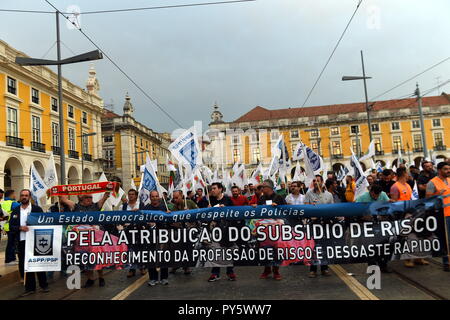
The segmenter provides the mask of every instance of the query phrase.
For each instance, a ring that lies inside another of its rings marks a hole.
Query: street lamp
[[[363,80],[364,85],[365,99],[365,104],[367,115],[368,124],[370,141],[372,141],[372,130],[371,125],[370,110],[368,102],[366,79],[371,79],[371,77],[366,77],[365,72],[364,61],[363,56],[363,52],[361,49],[361,60],[362,66],[363,76],[344,76],[342,77],[342,81]]]
[[[56,15],[57,56],[57,60],[38,59],[25,57],[16,57],[15,62],[20,65],[24,66],[53,65],[57,65],[58,73],[58,93],[60,140],[60,170],[61,184],[66,184],[65,169],[65,157],[64,122],[63,101],[62,78],[61,65],[102,59],[104,57],[99,50],[96,50],[71,57],[65,59],[61,59],[61,47],[59,23],[59,13],[57,10]]]
[[[81,148],[82,152],[81,153],[81,157],[82,173],[81,172],[82,178],[82,183],[84,183],[84,157],[83,142],[83,138],[86,137],[93,136],[97,134],[96,132],[91,132],[93,133],[88,133],[77,136],[77,137],[81,138]]]

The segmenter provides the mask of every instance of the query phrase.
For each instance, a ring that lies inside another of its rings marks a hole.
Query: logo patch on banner
[[[53,238],[54,230],[52,229],[37,229],[35,230],[34,231],[34,255],[38,256],[42,256],[53,255]]]
[[[192,140],[182,147],[179,152],[190,164],[190,165],[193,169],[196,165],[196,160],[198,153],[196,149],[195,142],[196,141]]]

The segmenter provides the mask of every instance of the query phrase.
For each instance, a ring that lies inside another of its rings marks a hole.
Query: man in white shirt
[[[299,192],[301,187],[299,182],[292,182],[291,184],[292,192],[285,199],[287,204],[294,205],[300,205],[304,204],[304,200],[305,196]]]
[[[24,275],[25,243],[26,238],[26,234],[29,230],[26,222],[29,214],[32,212],[44,212],[39,206],[32,205],[30,201],[31,197],[31,191],[27,189],[23,189],[20,193],[20,199],[19,197],[20,206],[16,207],[11,213],[10,226],[10,231],[19,234],[19,271],[23,279]],[[25,279],[25,292],[20,296],[27,296],[36,292],[36,281],[35,276],[37,276],[39,282],[39,286],[42,288],[41,292],[49,292],[46,275],[46,272],[27,272]]]

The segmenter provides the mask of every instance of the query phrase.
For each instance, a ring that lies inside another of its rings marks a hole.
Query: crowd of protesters
[[[450,161],[446,160],[435,165],[430,161],[422,161],[420,170],[414,166],[407,167],[401,163],[396,171],[385,169],[380,172],[374,170],[367,176],[368,186],[367,191],[355,197],[356,189],[354,178],[350,175],[339,181],[334,172],[328,172],[326,180],[318,174],[308,187],[303,181],[293,181],[281,184],[276,189],[273,181],[269,179],[259,184],[248,184],[242,189],[235,185],[227,193],[221,182],[215,182],[208,186],[208,190],[199,187],[194,192],[188,190],[186,198],[181,191],[174,191],[170,199],[165,193],[163,197],[156,191],[151,191],[149,204],[140,203],[137,190],[131,189],[123,199],[120,210],[128,211],[149,210],[171,212],[189,209],[223,206],[249,206],[270,205],[274,206],[287,204],[294,205],[310,204],[315,205],[345,202],[372,202],[379,201],[390,202],[412,200],[414,187],[417,186],[418,198],[422,198],[439,195],[444,197],[444,216],[450,216]],[[29,212],[42,212],[42,208],[32,204],[30,191],[26,189],[20,191],[17,199],[15,190],[0,190],[1,213],[0,219],[4,220],[3,229],[7,236],[5,259],[5,265],[19,265],[20,275],[24,277],[25,234],[28,230],[26,219]],[[49,211],[100,211],[110,193],[106,193],[98,202],[94,203],[92,195],[79,195],[77,204],[62,195]],[[127,277],[135,277],[137,269],[142,276],[148,272],[149,280],[148,285],[153,286],[157,284],[167,285],[169,276],[182,267],[185,275],[190,275],[192,270],[182,265],[173,267],[170,272],[166,267],[155,268],[144,265],[135,265],[128,269]],[[199,227],[200,223],[170,223],[127,224],[101,227],[111,229],[111,233],[149,228],[188,228]],[[36,275],[42,292],[49,292],[46,273],[26,273],[24,296],[36,292]],[[264,266],[260,279],[268,279],[272,273],[275,280],[282,280],[278,261],[274,261]],[[245,220],[213,221],[208,224],[209,228],[220,225],[226,233],[228,226],[243,227]],[[316,224],[335,223],[344,223],[344,217],[326,218],[308,218],[306,223]],[[390,272],[387,257],[373,257],[368,264],[378,264],[382,272]],[[430,264],[427,260],[420,258],[404,260],[404,266],[410,268]],[[208,282],[214,282],[220,279],[221,267],[213,266]],[[86,270],[87,280],[83,287],[92,287],[96,281],[94,271]],[[236,282],[237,276],[232,265],[228,265],[225,269],[228,280]],[[310,265],[309,278],[317,277],[318,264]],[[320,264],[321,276],[331,276],[326,264]],[[361,217],[361,221],[389,219],[385,216]],[[99,286],[106,286],[102,270],[98,270],[98,277]],[[449,271],[448,256],[443,256],[443,271]],[[237,244],[225,240],[217,246],[231,247]],[[129,250],[140,250],[139,245],[131,245]],[[181,249],[189,249],[183,244],[178,244]],[[158,245],[161,250],[165,249],[164,245]]]

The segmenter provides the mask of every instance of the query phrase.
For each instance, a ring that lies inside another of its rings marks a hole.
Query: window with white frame
[[[16,95],[17,93],[17,83],[15,79],[10,77],[7,77],[7,87],[8,93],[10,93]]]
[[[374,139],[375,151],[377,152],[381,152],[382,150],[381,140],[380,138],[376,138]]]
[[[442,146],[444,145],[443,140],[443,136],[441,132],[436,132],[438,133],[434,133],[434,138],[435,146]]]
[[[299,138],[299,134],[298,130],[292,130],[291,133],[291,138],[293,139],[297,139]]]
[[[39,104],[39,90],[38,90],[34,88],[32,88],[31,91],[31,97],[32,103]]]
[[[252,155],[252,159],[254,163],[258,163],[260,160],[260,151],[259,147],[255,147],[257,148],[253,148]]]
[[[342,151],[340,141],[332,141],[332,154],[335,155],[342,155]]]
[[[70,118],[74,118],[74,107],[70,105],[68,105],[68,117]]]
[[[401,149],[402,142],[401,141],[401,136],[394,136],[393,139],[393,151],[397,151]]]
[[[85,154],[89,154],[89,137],[87,136],[82,136],[82,152]]]
[[[420,134],[414,134],[413,137],[413,147],[416,151],[417,150],[422,148],[422,135]]]
[[[398,122],[392,122],[391,125],[391,129],[394,130],[400,130],[400,123]]]
[[[73,128],[69,128],[68,132],[69,142],[69,150],[75,151],[76,150],[75,137],[75,129]]]
[[[412,128],[415,129],[419,129],[420,127],[420,121],[418,120],[413,120],[412,123]]]
[[[233,135],[232,138],[232,143],[235,144],[239,144],[239,135]]]
[[[85,124],[87,124],[87,112],[83,111],[82,114],[82,122]]]
[[[339,135],[340,133],[339,127],[331,127],[330,130],[330,134],[333,135]]]
[[[432,123],[433,127],[441,127],[441,119],[432,119]]]
[[[52,146],[57,147],[59,147],[59,124],[55,122],[52,122]]]
[[[8,108],[8,112],[7,135],[10,136],[14,137],[18,137],[18,124],[17,113],[17,109],[9,107]]]
[[[58,112],[58,100],[56,98],[52,97],[51,100],[51,107],[52,111],[57,112]]]
[[[32,115],[32,141],[35,142],[41,142],[41,131],[40,118],[37,116]]]
[[[272,130],[271,133],[271,140],[278,140],[278,139],[280,135],[279,131],[276,131]]]
[[[233,149],[233,159],[234,163],[239,162],[240,162],[240,150],[238,149]]]
[[[358,134],[359,132],[359,126],[357,125],[352,125],[351,128],[351,133],[354,134]]]
[[[114,166],[114,149],[105,149],[104,152],[104,157],[106,161],[105,162],[105,168],[113,168]]]
[[[375,124],[371,124],[371,128],[372,132],[379,132],[380,130],[379,124],[377,123]]]

